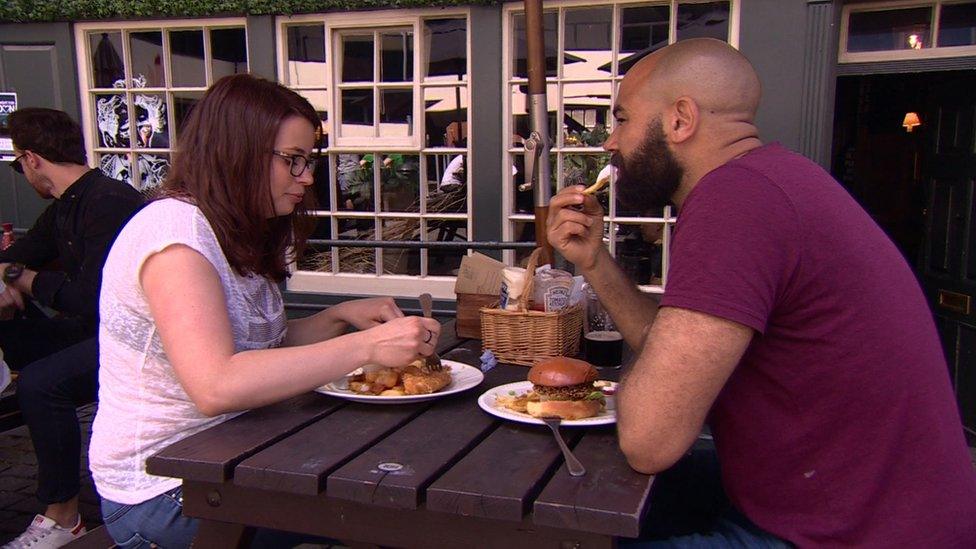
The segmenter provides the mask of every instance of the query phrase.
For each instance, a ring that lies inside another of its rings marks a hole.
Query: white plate
[[[454,361],[441,359],[442,364],[451,367],[451,372],[452,381],[443,389],[435,393],[418,395],[392,396],[366,395],[354,392],[348,388],[347,379],[336,381],[316,389],[316,391],[327,395],[343,398],[355,402],[381,404],[391,404],[428,401],[448,395],[464,391],[476,386],[482,382],[484,375],[478,368]]]
[[[533,385],[530,381],[523,381],[498,386],[488,390],[481,395],[478,400],[479,406],[488,413],[501,418],[522,423],[544,425],[542,421],[528,414],[514,411],[496,404],[496,395],[510,396],[510,392],[517,394],[522,394],[531,390]],[[592,426],[616,423],[614,395],[606,395],[606,408],[597,415],[592,417],[576,420],[565,420],[561,421],[561,426]],[[617,384],[611,381],[611,387],[616,389]]]

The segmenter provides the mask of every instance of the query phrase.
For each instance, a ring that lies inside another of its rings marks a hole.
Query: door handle
[[[971,308],[971,298],[969,295],[942,289],[938,290],[938,298],[937,302],[940,307],[964,315],[969,315]]]

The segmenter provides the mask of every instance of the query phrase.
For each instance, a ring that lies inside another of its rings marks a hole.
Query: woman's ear
[[[700,121],[698,105],[691,97],[683,96],[677,99],[672,106],[671,110],[669,139],[675,143],[680,143],[688,140],[696,133],[698,125]]]

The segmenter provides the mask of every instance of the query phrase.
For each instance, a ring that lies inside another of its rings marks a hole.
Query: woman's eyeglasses
[[[317,159],[312,159],[301,155],[288,153],[276,150],[272,150],[272,154],[284,158],[290,162],[290,174],[294,177],[299,177],[307,170],[314,171]]]
[[[9,162],[10,167],[16,172],[20,174],[24,174],[23,167],[19,161],[27,155],[24,153],[15,158]]]

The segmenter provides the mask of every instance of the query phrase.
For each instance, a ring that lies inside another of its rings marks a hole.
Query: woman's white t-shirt
[[[233,413],[209,418],[198,411],[180,383],[162,347],[157,329],[139,281],[139,274],[145,260],[175,243],[185,245],[204,255],[219,274],[232,330],[235,352],[279,346],[285,337],[286,321],[281,293],[274,283],[263,277],[237,275],[227,261],[209,223],[197,206],[175,199],[164,199],[147,204],[121,231],[109,254],[104,267],[100,300],[100,340],[99,405],[94,422],[89,454],[90,467],[97,490],[102,497],[119,504],[139,504],[180,485],[182,480],[146,474],[146,459],[171,444],[230,418]]]

